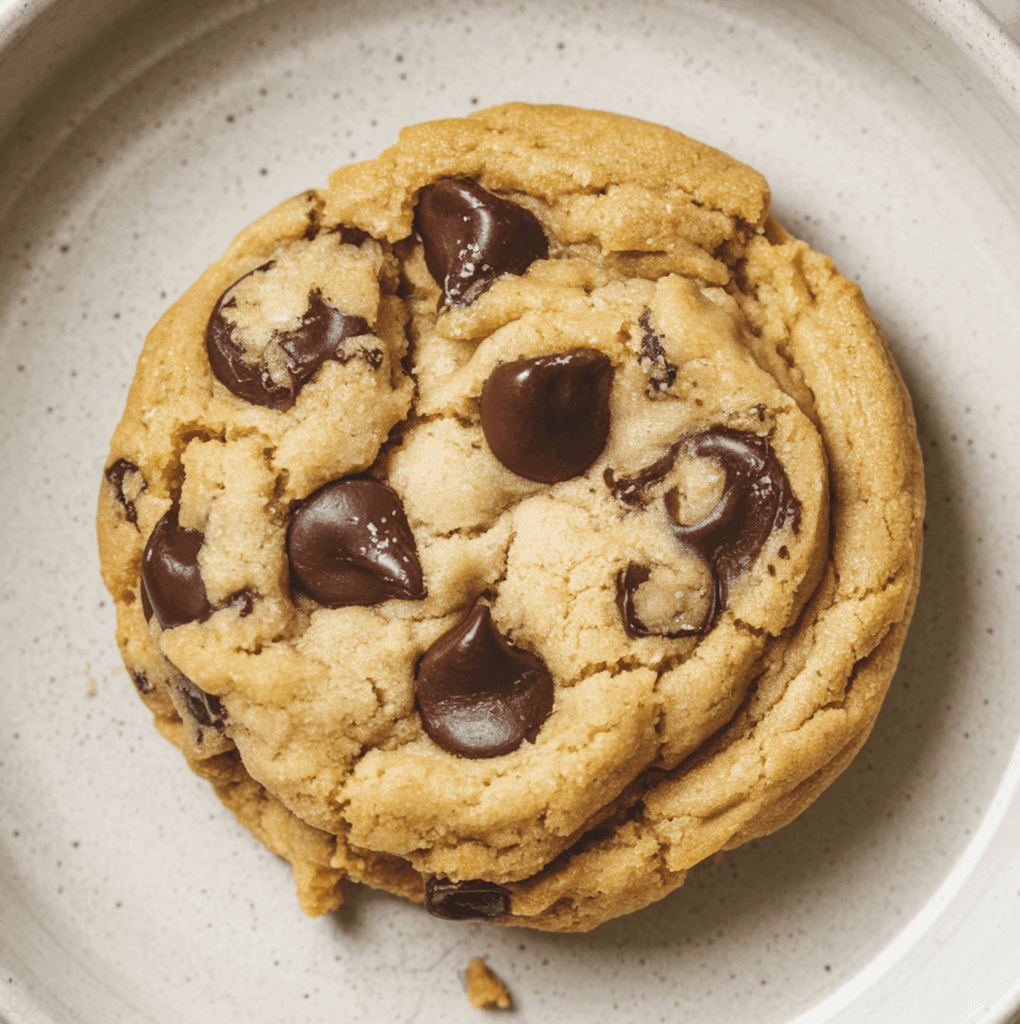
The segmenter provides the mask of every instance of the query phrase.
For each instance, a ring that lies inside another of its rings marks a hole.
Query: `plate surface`
[[[0,8],[0,366],[0,998],[5,1024],[168,1024],[476,1020],[459,982],[469,957],[481,954],[512,988],[518,1021],[857,1022],[1008,1023],[1020,1007],[1020,643],[1016,626],[1020,576],[1018,380],[1020,376],[1020,49],[978,3],[876,0],[516,0],[53,1]],[[145,331],[243,226],[287,196],[323,182],[334,165],[377,155],[403,125],[513,99],[604,107],[668,124],[748,161],[770,178],[776,215],[862,284],[913,392],[929,489],[924,584],[902,663],[871,739],[849,770],[792,826],[691,872],[686,886],[657,905],[580,937],[444,922],[387,895],[360,889],[340,912],[309,922],[296,907],[287,866],[257,846],[153,729],[117,657],[112,607],[99,578],[92,517],[104,459]],[[999,17],[1016,15],[1012,0],[996,0]]]

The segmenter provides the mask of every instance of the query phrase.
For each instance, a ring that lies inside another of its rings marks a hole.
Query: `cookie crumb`
[[[511,1003],[508,990],[482,958],[474,957],[469,962],[465,975],[468,999],[472,1006],[478,1009],[488,1010],[494,1007],[505,1010],[510,1009]]]

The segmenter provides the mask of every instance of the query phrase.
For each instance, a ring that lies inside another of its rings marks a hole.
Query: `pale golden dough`
[[[509,924],[581,931],[667,895],[700,859],[776,829],[800,813],[843,770],[869,734],[898,659],[919,584],[923,483],[910,399],[860,290],[768,216],[769,188],[759,173],[669,129],[602,112],[512,104],[408,129],[380,158],[334,171],[327,189],[293,198],[250,226],[162,318],[147,339],[108,463],[131,462],[120,495],[104,480],[97,519],[104,577],[118,607],[118,643],[157,725],[259,840],[292,863],[301,905],[311,915],[337,908],[344,876],[423,901],[426,878],[485,879],[510,890]],[[767,436],[800,508],[799,524],[773,533],[704,637],[628,636],[617,603],[616,576],[636,559],[657,569],[639,607],[668,619],[670,587],[697,609],[705,567],[671,537],[661,496],[675,485],[691,522],[716,502],[722,478],[715,463],[682,457],[641,510],[626,506],[605,482],[641,472],[683,436],[719,426]],[[533,741],[497,758],[465,759],[442,750],[424,734],[414,699],[417,659],[485,593],[499,631],[544,660],[555,680],[554,710]],[[366,471],[398,492],[414,536],[429,596],[362,607],[326,608],[293,592],[284,541],[294,507],[326,482]],[[496,365],[583,347],[602,351],[615,366],[607,447],[583,476],[548,486],[518,477],[492,456],[479,425],[478,395]],[[438,292],[411,226],[419,189],[443,177],[468,178],[532,211],[550,242],[549,258],[500,279],[469,306],[437,313]],[[250,272],[230,316],[252,354],[274,370],[274,337],[301,321],[314,291],[370,325],[345,362],[328,360],[284,412],[247,403],[212,374],[205,349],[206,322],[223,291]],[[138,575],[146,537],[176,499],[182,526],[205,533],[199,567],[213,607],[246,588],[259,595],[248,615],[233,604],[165,632],[142,615]],[[182,693],[185,678],[222,703],[223,729],[197,723]],[[652,383],[643,318],[649,318],[676,379],[667,388]]]

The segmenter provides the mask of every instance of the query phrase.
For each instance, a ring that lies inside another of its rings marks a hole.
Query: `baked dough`
[[[667,895],[701,859],[772,831],[802,812],[847,765],[869,734],[900,654],[919,583],[924,487],[910,398],[859,288],[769,216],[769,189],[761,174],[671,129],[612,114],[563,107],[511,104],[406,129],[378,159],[336,170],[325,187],[287,201],[246,229],[154,327],[143,349],[100,490],[98,528],[103,574],[118,609],[118,642],[133,680],[161,730],[259,840],[292,863],[301,906],[311,915],[338,908],[345,877],[426,902],[436,915],[578,932]]]

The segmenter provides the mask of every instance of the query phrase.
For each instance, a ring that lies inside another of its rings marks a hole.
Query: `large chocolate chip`
[[[298,327],[293,330],[276,334],[274,338],[285,356],[290,380],[285,386],[273,380],[264,361],[251,361],[243,344],[234,337],[233,327],[223,314],[223,310],[236,306],[233,289],[250,274],[269,272],[275,264],[270,261],[241,278],[223,293],[210,316],[206,331],[206,346],[211,368],[218,379],[232,392],[250,403],[283,411],[291,407],[301,389],[327,360],[334,359],[345,362],[362,352],[346,354],[341,350],[344,339],[371,333],[365,318],[345,314],[326,302],[317,290],[309,294],[309,306]],[[375,367],[382,361],[379,353]],[[371,363],[369,351],[364,357]]]
[[[443,292],[438,306],[467,306],[504,274],[523,275],[533,261],[548,256],[548,243],[538,219],[529,211],[515,203],[492,194],[469,180],[445,179],[421,189],[413,223],[423,242],[426,265]]]
[[[343,479],[327,484],[300,504],[292,519],[287,535],[287,549],[293,576],[301,589],[321,604],[334,608],[352,605],[372,605],[392,598],[419,600],[426,596],[416,545],[398,495],[388,487],[370,479]]]
[[[470,758],[490,758],[516,750],[525,739],[533,742],[552,709],[554,688],[552,678],[540,657],[509,645],[497,630],[487,605],[477,604],[465,620],[438,639],[420,660],[416,679],[417,701],[425,730],[436,744],[451,753]]]
[[[198,553],[204,541],[202,532],[182,529],[178,523],[179,508],[175,503],[154,527],[143,552],[141,575],[143,591],[143,609],[145,596],[162,629],[172,628],[192,621],[207,618],[212,612],[198,564]]]
[[[113,463],[105,470],[105,477],[114,489],[116,498],[123,508],[125,517],[129,523],[137,525],[137,512],[134,503],[125,496],[124,489],[125,477],[132,473],[139,473],[138,467],[126,459],[120,458]],[[144,479],[141,484],[141,491],[148,489]]]
[[[610,429],[609,401],[614,371],[609,357],[596,350],[584,349],[571,352],[517,361],[497,366],[485,383],[480,400],[481,422],[487,443],[498,460],[515,474],[541,483],[555,483],[582,474],[603,451]]]
[[[463,920],[478,919],[492,921],[505,917],[510,912],[510,892],[497,884],[481,880],[458,882],[433,877],[426,882],[425,907],[431,915],[450,920]]]

